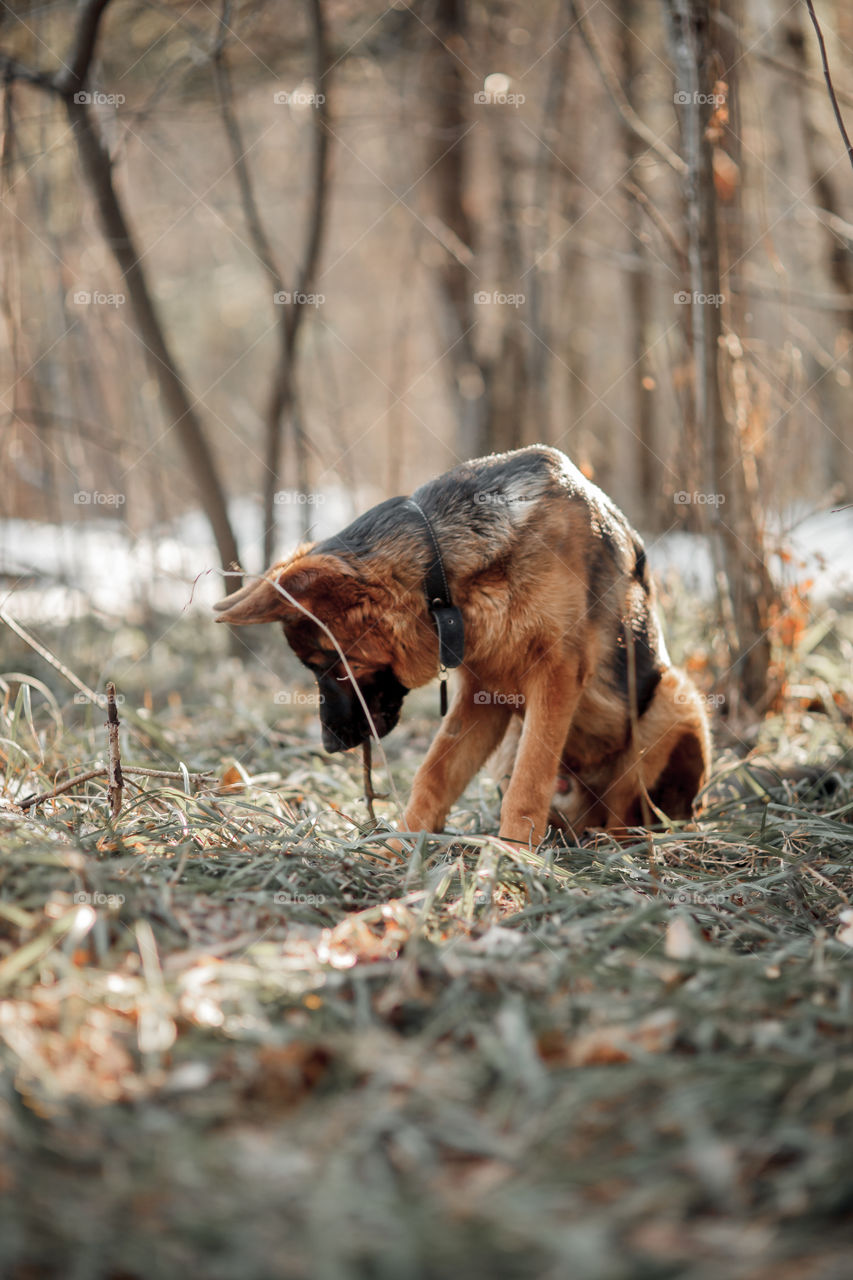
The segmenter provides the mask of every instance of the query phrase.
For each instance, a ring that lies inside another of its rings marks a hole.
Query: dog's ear
[[[298,554],[290,561],[272,567],[263,578],[249,583],[216,604],[214,608],[221,615],[215,620],[236,626],[277,621],[300,615],[300,610],[277,589],[277,584],[313,614],[319,608],[341,612],[350,609],[367,593],[367,587],[355,568],[336,556],[327,554],[309,554]]]

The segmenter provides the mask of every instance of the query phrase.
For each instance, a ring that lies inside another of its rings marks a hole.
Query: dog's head
[[[379,737],[383,737],[396,726],[404,697],[411,687],[398,678],[400,655],[394,632],[394,603],[387,588],[335,554],[312,552],[310,547],[297,552],[289,561],[275,566],[261,579],[250,583],[217,604],[218,622],[240,625],[281,621],[288,643],[300,661],[312,671],[318,681],[323,745],[330,753],[356,747],[370,738],[371,730],[360,698],[329,635],[299,608],[299,604],[326,626],[344,653]]]

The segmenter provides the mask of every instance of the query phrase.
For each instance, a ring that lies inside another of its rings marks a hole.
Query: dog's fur
[[[415,779],[405,818],[407,830],[441,831],[449,809],[484,762],[505,741],[502,764],[509,776],[501,807],[501,836],[526,843],[542,839],[550,818],[579,832],[587,826],[615,831],[644,824],[654,806],[674,818],[686,818],[710,765],[709,735],[703,701],[687,677],[670,664],[655,612],[653,587],[642,542],[613,503],[556,449],[534,446],[465,463],[423,486],[414,495],[438,538],[453,602],[463,613],[467,645],[455,696]],[[324,744],[329,751],[355,747],[370,734],[365,714],[328,636],[276,591],[276,582],[328,626],[345,653],[381,737],[395,727],[405,692],[433,681],[438,673],[438,640],[424,594],[424,578],[434,554],[425,524],[403,498],[394,498],[377,505],[336,536],[301,548],[259,580],[222,601],[220,621],[238,625],[280,620],[291,648],[319,680]]]

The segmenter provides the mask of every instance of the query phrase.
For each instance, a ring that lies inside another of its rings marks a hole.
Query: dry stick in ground
[[[108,718],[107,722],[109,763],[108,768],[108,795],[112,819],[117,817],[121,807],[124,783],[120,755],[119,726],[115,686],[113,682],[108,682],[106,688],[108,707]]]
[[[624,625],[626,649],[628,684],[628,701],[635,774],[640,790],[641,808],[646,834],[650,873],[656,878],[654,842],[651,833],[651,815],[652,803],[640,767],[641,761],[637,746],[639,735],[639,723],[636,680],[636,659],[634,643],[634,633],[630,625]]]
[[[367,738],[362,745],[363,776],[364,796],[369,816],[372,822],[376,824],[377,820],[373,806],[373,801],[377,799],[387,799],[387,793],[376,793],[373,788],[371,771],[372,755],[371,738]]]

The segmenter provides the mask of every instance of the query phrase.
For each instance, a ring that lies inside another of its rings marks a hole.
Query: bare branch
[[[108,767],[101,766],[75,776],[49,791],[28,797],[17,804],[20,809],[25,810],[57,797],[88,781],[98,778],[108,776]],[[123,774],[130,776],[145,776],[177,781],[183,781],[185,776],[182,772],[150,769],[142,767],[132,766],[123,768]],[[187,775],[192,783],[201,783],[212,781],[211,775],[206,773],[192,773]]]
[[[627,192],[649,218],[669,245],[675,256],[679,271],[683,271],[687,264],[687,249],[679,239],[674,230],[657,206],[653,203],[644,190],[634,180],[626,179],[623,183],[624,188]]]
[[[69,96],[83,87],[86,82],[97,41],[101,17],[111,0],[81,0],[78,10],[78,20],[74,46],[68,61],[54,77],[55,88],[63,96]]]
[[[71,96],[82,88],[87,79],[97,42],[101,17],[111,0],[81,0],[78,9],[78,19],[73,47],[68,58],[56,72],[50,73],[31,68],[6,55],[0,54],[0,71],[5,79],[26,82],[66,98]]]
[[[280,271],[275,261],[272,249],[261,219],[246,156],[246,149],[239,122],[234,109],[230,72],[225,55],[225,37],[230,15],[230,4],[225,0],[212,56],[214,79],[221,115],[231,152],[234,172],[237,179],[243,212],[252,246],[270,280],[274,293],[284,288]]]
[[[266,469],[264,494],[265,564],[273,558],[275,533],[274,500],[280,470],[283,415],[289,409],[291,417],[300,489],[307,489],[306,443],[300,419],[294,372],[294,353],[305,303],[298,300],[309,292],[316,271],[326,218],[328,163],[328,108],[327,77],[330,70],[321,0],[309,0],[313,38],[314,83],[317,99],[314,109],[314,137],[312,194],[307,220],[308,234],[301,267],[297,275],[296,303],[286,309],[280,357],[275,373],[266,415],[267,433]]]
[[[772,55],[757,49],[752,49],[749,53],[750,57],[814,89],[825,90],[825,82],[822,77],[804,72],[799,68]],[[838,100],[846,105],[853,106],[853,94],[837,88],[836,93]],[[720,22],[722,15],[717,15],[717,21]]]
[[[679,175],[683,177],[687,172],[686,162],[664,142],[656,137],[654,133],[637,115],[627,98],[618,80],[607,65],[602,47],[592,27],[581,13],[575,0],[570,0],[571,12],[586,47],[613,104],[626,127],[639,137],[654,153]]]
[[[819,46],[824,75],[829,95],[839,130],[852,166],[853,166],[853,145],[847,133],[830,73],[823,35],[811,0],[806,0],[807,9],[816,33]]]
[[[49,91],[59,93],[58,89],[52,74],[31,68],[4,54],[0,53],[0,71],[4,80],[28,83]]]
[[[329,68],[324,19],[321,0],[309,0],[312,29],[314,61],[314,82],[318,97],[314,115],[314,138],[312,195],[310,215],[308,220],[309,232],[299,279],[299,292],[304,295],[308,290],[315,274],[324,230],[326,209],[326,191],[328,171],[328,99],[324,91]],[[294,327],[298,326],[298,318],[302,310],[301,305],[294,314]],[[290,342],[295,339],[295,329]]]

